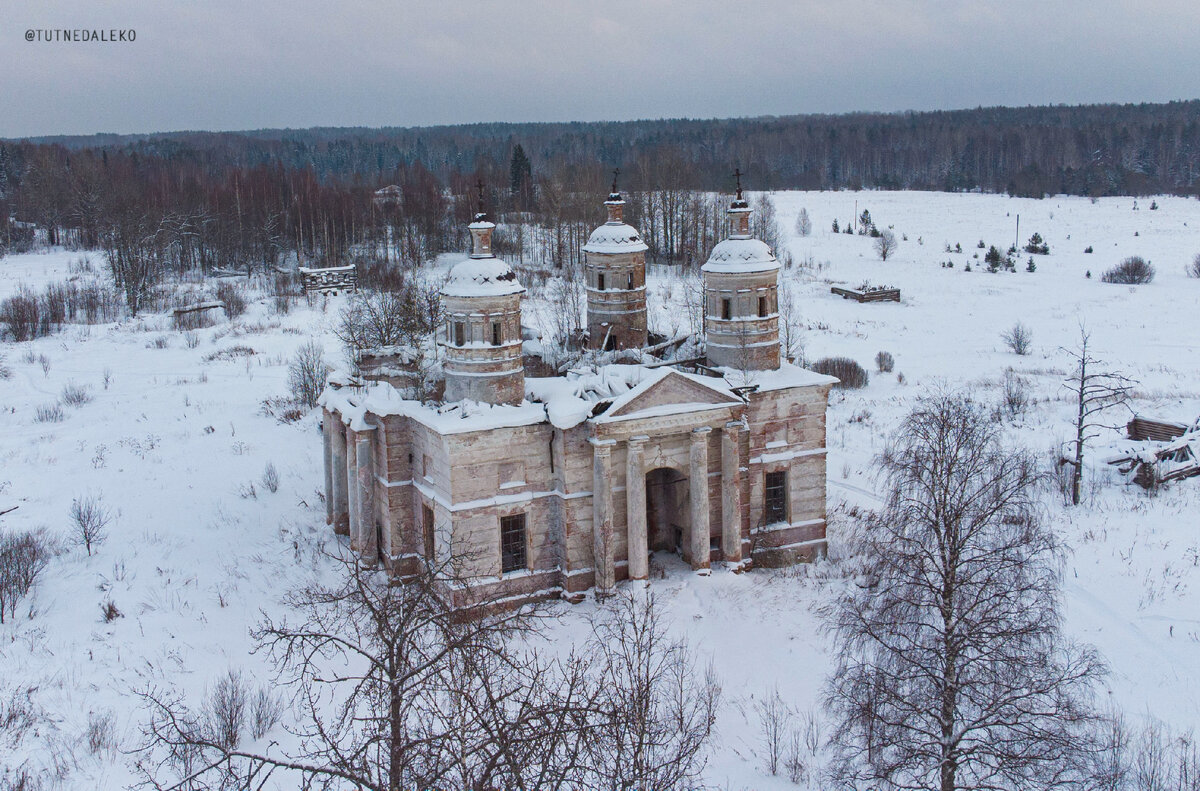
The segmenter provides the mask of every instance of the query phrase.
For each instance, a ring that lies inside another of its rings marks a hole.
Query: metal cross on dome
[[[617,183],[619,172],[619,168],[615,168],[613,171],[613,179],[611,192],[614,194],[618,193]]]
[[[740,172],[740,168],[736,168],[734,174],[736,181],[736,196],[739,201],[743,199],[742,188],[740,180],[743,174]]]
[[[485,185],[481,178],[477,180],[478,200],[478,213],[483,214],[485,213],[484,206],[484,189]]]

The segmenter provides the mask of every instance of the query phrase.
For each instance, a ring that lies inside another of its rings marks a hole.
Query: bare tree
[[[721,692],[711,667],[699,669],[687,643],[669,638],[653,595],[623,591],[613,598],[594,624],[590,652],[599,657],[599,706],[605,714],[589,742],[590,771],[585,786],[602,791],[629,791],[635,788],[680,791],[696,788],[706,761],[706,748],[713,729]]]
[[[794,295],[792,291],[786,284],[782,284],[778,289],[777,295],[778,301],[777,311],[779,315],[779,331],[782,354],[786,360],[802,366],[806,364],[806,358],[803,334],[800,328],[798,312]]]
[[[17,604],[31,591],[47,565],[51,555],[51,548],[41,534],[30,532],[8,533],[0,535],[0,624],[4,624],[6,610],[9,618],[15,617]]]
[[[881,260],[886,262],[897,250],[899,243],[892,231],[888,230],[883,230],[875,239],[874,248]]]
[[[315,406],[319,397],[325,386],[329,371],[329,367],[325,361],[323,348],[319,342],[313,339],[300,346],[289,365],[288,374],[288,383],[290,391],[294,399],[309,409]]]
[[[316,787],[373,789],[438,788],[457,778],[469,751],[452,749],[457,741],[468,737],[451,714],[462,701],[447,682],[462,675],[461,666],[509,656],[508,638],[528,627],[531,615],[525,610],[496,611],[477,618],[465,618],[453,600],[449,566],[424,569],[406,584],[393,585],[386,572],[362,568],[352,557],[338,557],[344,571],[336,586],[312,585],[287,595],[289,609],[300,614],[297,623],[266,618],[253,633],[261,649],[271,657],[282,682],[290,688],[300,721],[293,729],[301,744],[292,752],[243,750],[207,717],[192,716],[179,698],[155,689],[142,693],[151,710],[146,748],[151,755],[194,754],[190,764],[168,763],[166,775],[148,775],[147,782],[155,788],[173,788],[184,782],[206,777],[234,777],[244,781],[278,770],[292,771]],[[488,737],[471,731],[476,753],[488,747]]]
[[[1074,506],[1081,503],[1081,489],[1085,449],[1088,442],[1099,435],[1099,429],[1111,426],[1100,421],[1102,414],[1113,407],[1127,405],[1135,382],[1121,373],[1104,369],[1102,361],[1093,356],[1090,347],[1090,334],[1081,326],[1079,343],[1076,349],[1064,349],[1074,361],[1074,372],[1064,383],[1065,389],[1072,394],[1076,405],[1075,438],[1071,442],[1073,449],[1072,457],[1063,457],[1059,463],[1071,464],[1072,468],[1071,501]]]
[[[1009,329],[1002,333],[1002,339],[1008,348],[1014,353],[1021,356],[1025,356],[1030,353],[1032,344],[1032,331],[1025,325],[1022,322],[1018,321]]]
[[[502,608],[497,600],[477,599],[472,610],[456,605],[451,593],[468,581],[451,575],[453,564],[425,568],[402,584],[347,559],[342,583],[332,588],[313,586],[289,595],[289,605],[301,615],[296,623],[265,621],[254,633],[261,649],[270,655],[291,697],[296,720],[289,728],[300,745],[286,753],[273,742],[263,751],[238,746],[248,698],[239,682],[237,694],[211,694],[202,714],[192,715],[179,698],[155,689],[142,693],[151,711],[141,763],[147,787],[159,788],[255,787],[274,772],[294,778],[302,788],[392,791],[403,788],[612,789],[650,788],[673,791],[690,789],[703,766],[719,691],[711,675],[697,676],[690,650],[681,642],[668,640],[651,600],[615,597],[596,621],[588,650],[559,659],[544,657],[535,644],[539,610]]]
[[[101,497],[91,495],[88,495],[74,499],[71,506],[71,518],[75,528],[75,541],[84,546],[90,557],[93,546],[103,543],[107,536],[107,529],[112,517],[111,512],[104,506]]]
[[[802,207],[797,217],[795,228],[797,235],[804,237],[811,235],[812,229],[812,223],[806,209]]]
[[[351,302],[343,312],[335,334],[345,347],[351,362],[356,364],[363,351],[392,346],[406,346],[417,348],[440,326],[441,320],[436,290],[433,286],[417,282],[414,278],[405,278],[398,288],[378,291],[361,291],[355,294]]]
[[[979,405],[960,395],[922,398],[879,461],[889,487],[885,510],[866,525],[859,540],[865,571],[861,588],[853,586],[827,609],[828,623],[839,643],[837,664],[826,685],[826,705],[835,716],[833,776],[850,788],[955,790],[1059,787],[1079,772],[1077,758],[1089,745],[1091,684],[1104,670],[1094,650],[1073,644],[1059,629],[1059,543],[1037,520],[1039,474],[1029,454],[1003,448],[997,426]]]

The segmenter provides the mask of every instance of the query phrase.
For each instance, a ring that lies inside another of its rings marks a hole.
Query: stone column
[[[335,507],[333,487],[333,434],[334,430],[332,413],[327,409],[322,410],[323,462],[324,484],[327,524],[332,526],[335,516]]]
[[[361,431],[355,433],[356,453],[355,451],[357,497],[356,497],[359,551],[365,565],[374,565],[378,559],[378,532],[376,527],[374,465],[372,449],[372,431]]]
[[[616,441],[591,439],[594,449],[593,521],[595,585],[597,598],[611,595],[615,586],[613,535],[613,506],[611,472],[611,450]]]
[[[357,503],[358,497],[356,451],[356,432],[347,426],[345,430],[346,461],[344,474],[347,498],[348,524],[348,531],[351,549],[358,551],[360,547],[360,534],[359,511]]]
[[[646,500],[644,458],[644,444],[647,439],[644,435],[630,438],[627,444],[626,490],[627,498],[627,540],[628,572],[629,580],[648,579],[648,541],[646,517]]]
[[[722,431],[722,553],[725,561],[729,563],[739,563],[742,558],[742,542],[741,529],[742,519],[741,486],[740,433],[742,427],[741,422],[729,422]]]
[[[349,511],[347,477],[347,456],[346,429],[339,415],[331,415],[332,438],[331,461],[333,523],[335,534],[349,535]]]
[[[697,570],[710,568],[710,511],[708,477],[708,444],[711,427],[702,427],[693,430],[691,437],[690,452],[690,488],[691,524],[690,551],[692,568]]]

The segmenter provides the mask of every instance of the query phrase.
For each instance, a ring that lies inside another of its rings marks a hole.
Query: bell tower
[[[584,253],[587,303],[588,348],[595,349],[643,348],[648,342],[645,279],[645,252],[648,248],[637,230],[623,221],[624,201],[616,185],[619,171],[615,170],[610,194],[604,204],[607,210],[607,222],[595,229],[582,249]]]
[[[730,218],[730,236],[715,246],[708,260],[702,267],[705,295],[705,326],[708,366],[743,370],[776,370],[780,365],[778,298],[778,262],[769,246],[750,235],[751,208],[744,198],[738,169],[734,175],[737,181],[736,195],[727,212]]]
[[[508,264],[492,253],[492,234],[495,228],[483,207],[483,182],[478,182],[479,200],[478,210],[468,228],[472,237],[472,251],[468,257],[453,267],[440,293],[446,315],[445,338],[438,342],[445,348],[444,370],[446,378],[445,400],[449,402],[467,399],[494,404],[518,404],[524,399],[524,374],[522,352],[520,300],[525,290]]]

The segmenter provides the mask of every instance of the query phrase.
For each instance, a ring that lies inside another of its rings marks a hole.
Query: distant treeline
[[[735,166],[750,190],[868,188],[998,192],[1019,195],[1200,194],[1200,100],[1162,104],[977,109],[947,112],[541,124],[482,124],[423,128],[271,130],[237,133],[186,132],[146,135],[55,138],[0,143],[0,245],[13,250],[30,243],[35,226],[50,240],[127,255],[136,241],[164,267],[213,269],[275,266],[283,259],[334,263],[362,254],[414,263],[465,244],[462,227],[475,208],[474,183],[487,183],[487,205],[507,223],[497,242],[511,251],[557,267],[573,263],[587,231],[603,217],[598,205],[617,167],[630,218],[643,229],[654,261],[694,260],[719,231],[719,211],[700,193],[730,190]],[[387,205],[371,200],[376,188],[399,185],[401,197]]]

